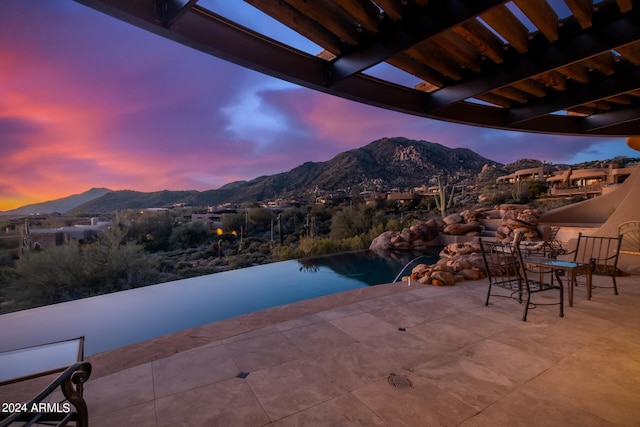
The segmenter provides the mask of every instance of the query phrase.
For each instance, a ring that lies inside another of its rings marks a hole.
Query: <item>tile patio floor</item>
[[[94,371],[85,389],[92,427],[109,426],[503,426],[640,426],[640,276],[619,277],[620,296],[614,296],[611,289],[595,289],[591,302],[586,300],[584,287],[576,290],[574,307],[565,307],[565,318],[559,318],[557,305],[530,309],[528,322],[521,322],[521,305],[504,298],[485,308],[486,281],[464,282],[445,288],[397,283],[366,288],[278,307],[200,327],[91,356]],[[388,380],[391,373],[407,378],[412,384],[411,388],[393,387]],[[596,285],[611,279],[594,276]]]

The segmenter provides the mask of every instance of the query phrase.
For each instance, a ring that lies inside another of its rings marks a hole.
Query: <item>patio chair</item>
[[[62,372],[49,385],[29,401],[14,402],[0,413],[0,427],[6,427],[15,425],[26,426],[36,425],[65,426],[71,423],[77,427],[88,427],[88,408],[83,396],[84,383],[89,379],[92,368],[90,363],[82,360],[84,356],[84,336],[74,339],[55,342],[0,353],[0,387],[19,383],[43,376]]]
[[[579,233],[575,251],[568,252],[568,255],[573,255],[573,262],[591,263],[591,273],[599,275],[611,276],[612,280],[612,286],[596,286],[592,285],[592,289],[597,287],[606,288],[610,287],[614,289],[614,294],[618,295],[616,276],[619,272],[617,266],[622,240],[622,234],[616,237],[588,236]],[[576,277],[576,282],[572,285],[577,286],[578,281]]]
[[[524,312],[521,320],[526,321],[529,308],[534,308],[538,305],[559,305],[559,315],[563,318],[563,291],[562,282],[558,279],[558,284],[554,284],[552,275],[548,282],[543,280],[535,281],[528,278],[520,250],[519,240],[515,240],[511,245],[494,241],[485,241],[479,239],[489,284],[485,306],[489,305],[490,297],[505,297],[517,300],[520,304],[524,304]],[[531,295],[540,292],[554,290],[559,291],[558,302],[549,303],[531,302]],[[509,294],[499,293],[492,293],[495,287],[506,289]]]
[[[556,258],[560,255],[564,254],[565,252],[561,242],[556,237],[560,227],[554,226],[550,226],[545,234],[544,239],[536,242],[522,241],[520,244],[520,249],[524,257],[531,256],[537,256],[547,258]]]
[[[620,253],[632,255],[640,255],[640,221],[635,220],[633,221],[628,221],[623,223],[618,226],[618,232],[622,237]]]

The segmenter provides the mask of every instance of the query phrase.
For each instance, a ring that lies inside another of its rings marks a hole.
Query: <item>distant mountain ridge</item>
[[[50,210],[70,214],[87,213],[94,214],[107,213],[120,210],[170,206],[176,204],[199,206],[219,205],[225,203],[239,203],[252,200],[262,201],[282,197],[314,197],[318,192],[344,190],[355,191],[411,188],[434,182],[436,176],[441,176],[458,181],[477,175],[486,164],[501,169],[501,164],[485,158],[466,148],[452,149],[436,143],[397,137],[380,139],[360,148],[344,152],[325,162],[306,162],[289,171],[269,176],[262,176],[249,181],[238,181],[229,183],[217,189],[202,191],[176,191],[140,192],[128,190],[110,191],[65,210]]]
[[[7,215],[32,215],[42,213],[52,213],[56,212],[61,213],[65,213],[78,206],[94,200],[112,192],[112,190],[105,188],[92,188],[85,192],[49,201],[26,205],[12,210],[0,212],[0,214]]]

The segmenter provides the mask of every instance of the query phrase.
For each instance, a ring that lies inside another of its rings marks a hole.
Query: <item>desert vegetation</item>
[[[426,197],[415,206],[401,206],[387,200],[368,204],[356,197],[341,205],[313,204],[273,211],[254,202],[244,203],[237,212],[224,215],[221,230],[211,230],[202,223],[190,221],[194,209],[178,209],[153,212],[136,210],[121,212],[114,216],[112,226],[97,235],[40,250],[25,250],[17,233],[7,233],[0,241],[0,313],[4,313],[184,278],[290,259],[295,259],[341,252],[367,249],[374,238],[388,230],[400,230],[417,222],[440,217],[444,213],[481,206],[489,206],[504,203],[528,203],[544,211],[576,200],[553,200],[545,197],[546,188],[535,182],[523,185],[499,188],[494,184],[487,184],[480,190],[460,192],[445,206],[436,202],[434,197]]]

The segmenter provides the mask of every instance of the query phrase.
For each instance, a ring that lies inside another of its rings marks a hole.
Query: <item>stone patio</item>
[[[522,307],[513,300],[501,298],[485,308],[486,281],[464,282],[445,288],[401,283],[381,285],[295,303],[207,325],[89,357],[95,370],[85,389],[92,426],[298,426],[302,425],[421,426],[433,425],[464,426],[527,425],[640,426],[640,277],[619,277],[620,296],[614,296],[612,289],[595,289],[593,299],[587,302],[585,288],[577,288],[573,308],[565,307],[565,318],[559,318],[557,306],[540,306],[530,311],[527,323],[520,320]],[[609,282],[610,278],[594,276],[595,284]],[[397,387],[389,379],[393,373],[398,376]]]

